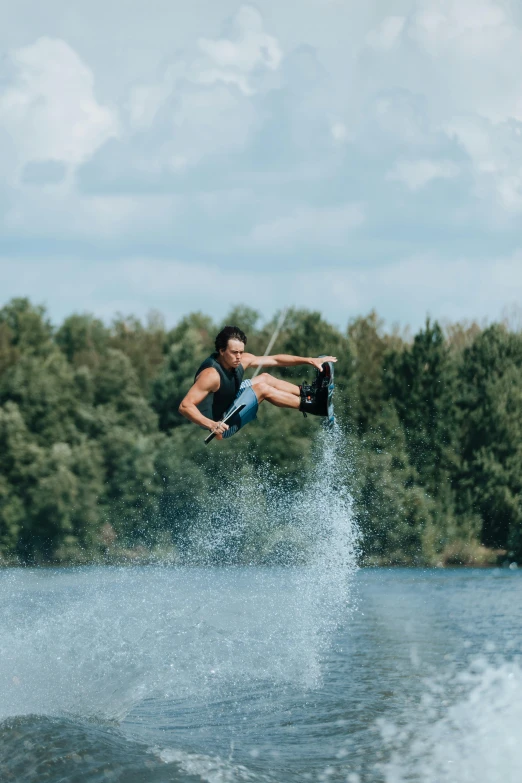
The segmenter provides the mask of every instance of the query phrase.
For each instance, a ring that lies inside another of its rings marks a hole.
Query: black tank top
[[[205,399],[197,406],[199,411],[205,416],[215,421],[219,421],[225,412],[230,406],[234,400],[240,387],[244,373],[244,367],[240,364],[237,369],[227,370],[217,361],[218,354],[214,353],[203,362],[198,369],[195,375],[195,382],[202,370],[212,367],[219,373],[220,379],[220,388],[214,393],[209,393]]]

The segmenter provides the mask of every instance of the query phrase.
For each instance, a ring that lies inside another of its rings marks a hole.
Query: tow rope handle
[[[219,421],[222,423],[227,423],[235,414],[241,412],[246,406],[243,404],[233,409],[228,413],[226,414],[224,418]],[[205,439],[204,443],[207,445],[215,438],[216,434],[215,432],[211,432]]]

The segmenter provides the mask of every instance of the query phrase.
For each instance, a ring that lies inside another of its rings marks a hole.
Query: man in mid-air
[[[287,367],[301,365],[311,365],[321,372],[324,363],[337,361],[336,357],[328,356],[316,358],[287,355],[281,354],[261,357],[244,352],[248,337],[236,326],[225,326],[217,336],[215,342],[216,351],[203,362],[196,372],[194,383],[179,406],[179,412],[192,422],[209,430],[219,439],[230,437],[246,424],[256,418],[259,404],[265,400],[276,406],[299,410],[306,414],[327,416],[328,390],[319,381],[309,386],[298,386],[276,378],[265,372],[261,373],[251,380],[243,380],[244,371],[248,368],[267,367]],[[233,415],[226,423],[222,421],[233,404],[234,408],[244,405],[242,409]]]

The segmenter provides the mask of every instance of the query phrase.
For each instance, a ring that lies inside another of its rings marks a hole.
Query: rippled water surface
[[[387,781],[508,783],[522,780],[522,662],[522,570],[361,570],[354,575],[351,567],[321,558],[310,568],[198,568],[158,567],[113,569],[9,570],[0,571],[0,780],[5,781],[258,781]]]

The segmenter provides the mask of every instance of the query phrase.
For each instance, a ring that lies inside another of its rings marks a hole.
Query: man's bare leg
[[[300,393],[299,386],[283,380],[278,379],[268,373],[263,373],[252,379],[252,385],[255,387],[260,384],[266,384],[277,390],[291,394],[297,397],[300,397]]]
[[[300,401],[299,387],[295,386],[297,394],[280,389],[262,379],[257,382],[252,387],[257,397],[259,403],[265,400],[278,407],[299,409]],[[291,383],[286,385],[293,386]],[[257,381],[257,378],[253,380]]]

